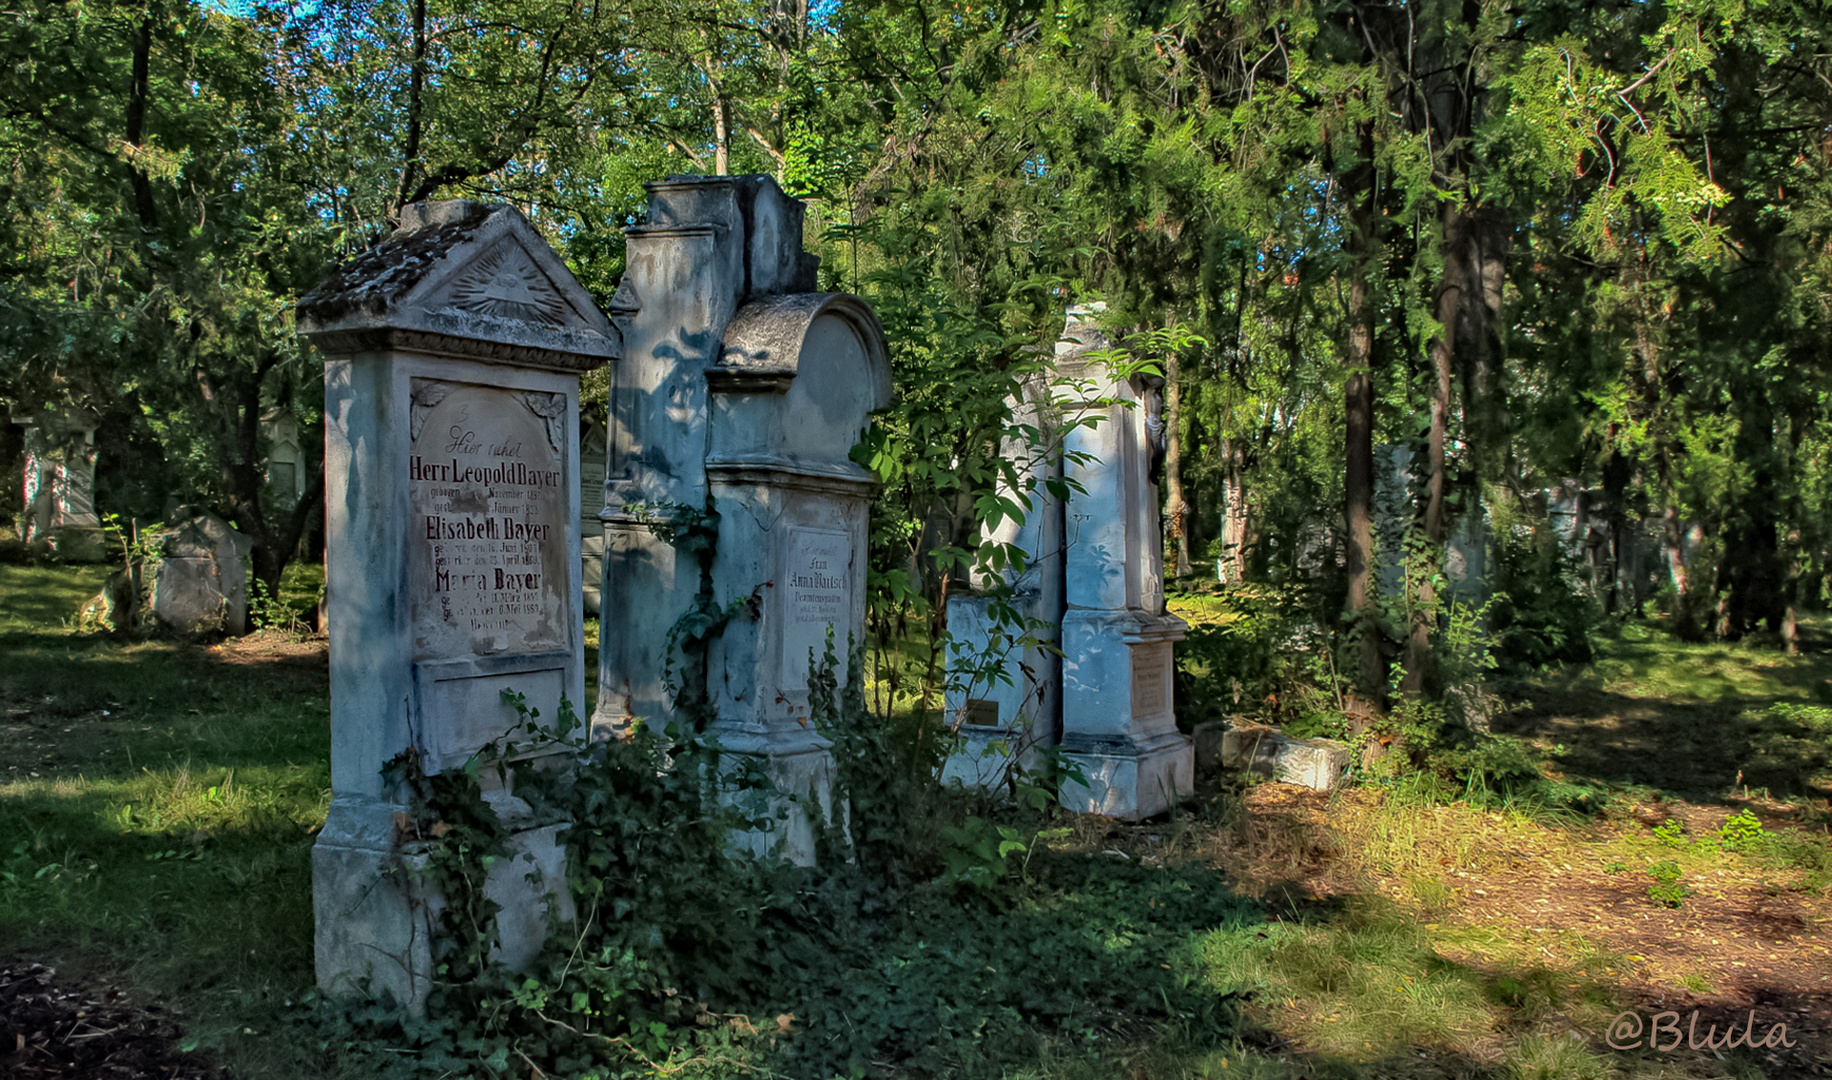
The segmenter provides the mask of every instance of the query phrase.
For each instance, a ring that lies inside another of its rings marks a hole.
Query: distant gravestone
[[[605,539],[599,691],[593,729],[608,736],[637,721],[700,720],[727,753],[761,764],[779,791],[825,804],[831,786],[831,744],[808,722],[810,654],[821,656],[831,632],[844,676],[848,640],[863,641],[868,511],[876,476],[848,459],[874,411],[889,403],[891,383],[882,330],[869,304],[850,295],[814,292],[816,259],[802,250],[803,208],[768,177],[675,177],[649,185],[648,223],[628,230],[628,270],[618,294],[641,307],[629,322],[626,353],[611,398],[609,459],[604,498]],[[739,598],[750,601],[709,645],[703,675],[671,655],[677,625],[706,589],[723,605]],[[774,837],[752,837],[752,844],[804,863],[813,859],[814,818],[803,803],[783,808],[783,829]],[[708,572],[657,532],[711,512],[717,515],[715,553]],[[703,678],[706,716],[687,719],[678,711],[685,680]]]
[[[192,507],[182,507],[160,540],[161,555],[154,582],[150,606],[160,628],[183,635],[224,634],[239,635],[247,632],[247,558],[254,543],[219,518]]]
[[[326,354],[326,617],[331,657],[332,803],[313,853],[317,981],[327,990],[349,994],[364,981],[417,1009],[432,985],[430,934],[442,899],[418,873],[426,856],[404,791],[384,778],[384,766],[406,753],[429,773],[459,768],[518,721],[502,692],[518,691],[546,722],[559,715],[562,697],[583,706],[578,397],[580,374],[617,356],[620,334],[520,213],[506,206],[444,201],[407,207],[396,234],[339,270],[299,304],[299,329]],[[572,918],[556,822],[539,819],[514,792],[517,772],[554,762],[553,743],[515,743],[509,766],[485,772],[485,799],[509,829],[512,855],[492,868],[485,893],[499,904],[500,957],[513,967],[528,963],[544,938],[546,911]]]
[[[86,410],[46,408],[38,411],[12,414],[12,421],[23,428],[25,454],[21,490],[23,510],[21,539],[37,550],[70,562],[92,562],[104,559],[106,545],[93,499],[97,418]]]

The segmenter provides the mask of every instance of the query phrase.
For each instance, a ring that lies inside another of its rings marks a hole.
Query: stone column
[[[1063,785],[1062,804],[1072,809],[1134,820],[1158,813],[1193,793],[1194,752],[1191,740],[1177,729],[1173,706],[1174,643],[1184,638],[1188,625],[1164,609],[1162,539],[1154,459],[1161,446],[1160,398],[1145,378],[1117,379],[1089,353],[1112,347],[1094,323],[1094,309],[1071,309],[1057,358],[1059,374],[1091,383],[1091,393],[1076,408],[1101,410],[1100,423],[1068,432],[1065,476],[1082,486],[1069,502],[1066,517],[1066,609],[1062,627],[1062,746],[1066,759],[1080,768],[1088,782]],[[1127,403],[1099,406],[1102,398]]]
[[[430,987],[431,937],[441,899],[422,876],[426,851],[405,792],[384,778],[385,765],[405,759],[432,773],[457,768],[516,725],[502,692],[516,690],[551,724],[565,699],[583,708],[578,391],[580,374],[617,356],[621,336],[522,214],[506,206],[444,201],[407,207],[397,233],[337,271],[299,304],[299,330],[325,353],[327,606],[332,688],[332,804],[313,856],[317,975],[327,992],[353,993],[364,978],[417,1010]],[[486,799],[511,832],[514,856],[493,868],[486,890],[499,905],[500,956],[513,967],[531,959],[545,934],[545,910],[572,918],[556,822],[539,820],[514,792],[518,771],[565,764],[550,741],[516,741],[508,767],[485,774]]]

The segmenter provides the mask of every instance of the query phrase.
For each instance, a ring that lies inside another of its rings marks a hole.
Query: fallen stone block
[[[1336,785],[1349,768],[1351,757],[1349,748],[1341,742],[1325,739],[1306,739],[1287,736],[1267,726],[1241,726],[1222,731],[1219,743],[1219,759],[1222,767],[1257,773],[1276,781],[1327,791]]]

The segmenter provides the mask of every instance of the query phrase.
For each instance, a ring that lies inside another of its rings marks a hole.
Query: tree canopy
[[[156,517],[170,499],[212,504],[257,538],[257,575],[273,582],[308,528],[311,502],[281,506],[261,482],[263,419],[282,409],[316,431],[316,367],[291,333],[291,305],[334,261],[375,241],[406,202],[464,195],[519,204],[605,300],[622,272],[622,229],[642,212],[641,182],[674,172],[768,172],[811,205],[809,242],[823,253],[822,284],[870,297],[890,330],[899,394],[868,450],[887,483],[875,520],[874,611],[885,634],[916,620],[940,631],[946,593],[964,580],[1013,420],[1004,400],[1044,359],[1069,303],[1096,298],[1167,374],[1176,446],[1165,489],[1174,566],[1242,580],[1320,582],[1367,706],[1381,707],[1390,660],[1406,664],[1408,690],[1429,689],[1440,583],[1425,573],[1399,599],[1378,597],[1377,548],[1404,545],[1435,566],[1456,523],[1482,512],[1507,522],[1517,581],[1581,548],[1577,574],[1603,607],[1629,614],[1656,599],[1689,634],[1790,636],[1798,610],[1822,601],[1832,560],[1832,41],[1832,10],[1817,2],[1550,0],[1128,0],[1005,0],[974,6],[910,0],[687,0],[615,4],[593,0],[24,1],[0,20],[0,139],[11,164],[0,187],[0,393],[16,410],[79,404],[109,419],[103,508]],[[1375,499],[1402,460],[1407,536],[1376,536]],[[1577,541],[1552,543],[1550,491],[1579,490]]]

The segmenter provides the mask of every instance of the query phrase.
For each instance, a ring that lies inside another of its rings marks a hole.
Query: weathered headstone
[[[782,792],[824,800],[830,784],[830,745],[808,722],[810,649],[819,656],[831,631],[843,669],[848,639],[863,640],[868,502],[876,478],[848,459],[872,412],[889,403],[890,377],[881,328],[869,304],[849,295],[814,292],[816,259],[801,250],[803,207],[765,176],[677,178],[650,184],[648,223],[628,230],[628,269],[618,295],[641,307],[629,323],[624,361],[612,393],[610,449],[604,500],[605,539],[599,691],[594,730],[614,734],[639,718],[704,723],[725,751],[760,762]],[[703,669],[674,654],[682,615],[709,599],[720,606],[750,600],[708,645]],[[805,803],[787,813],[782,834],[758,841],[799,862],[812,859],[813,820]],[[657,533],[661,529],[717,529],[710,568]],[[702,702],[703,716],[683,716],[683,702]]]
[[[305,451],[298,422],[284,408],[276,408],[262,418],[262,433],[266,446],[266,478],[270,494],[282,506],[290,508],[303,498],[307,489],[309,459]]]
[[[1064,610],[1064,504],[1050,488],[1063,478],[1063,461],[1049,446],[1020,445],[1014,437],[1001,450],[1020,467],[1025,490],[1012,490],[1001,481],[1000,495],[1016,503],[1027,498],[1031,509],[1020,518],[1006,517],[984,537],[993,543],[1011,545],[1027,556],[1021,572],[1009,567],[998,581],[975,578],[972,593],[948,598],[948,631],[957,644],[950,666],[955,672],[946,699],[946,714],[959,743],[945,764],[943,779],[990,791],[1008,783],[1014,770],[1032,767],[1039,747],[1054,746],[1060,739],[1062,681],[1057,647]],[[1022,400],[1008,400],[1015,423],[1049,435],[1059,423],[1051,405],[1048,380],[1040,376],[1024,385]]]
[[[1019,416],[1061,436],[1063,454],[1028,462],[1040,485],[1058,477],[1073,490],[1066,502],[1056,501],[1043,486],[1023,522],[1003,522],[992,538],[1013,543],[1030,555],[1027,573],[1014,581],[1014,606],[1028,618],[1060,626],[1059,634],[1037,633],[1041,643],[1027,655],[1006,657],[1011,685],[980,682],[986,689],[958,691],[950,699],[951,715],[961,717],[964,746],[949,759],[945,774],[982,787],[996,782],[1032,746],[1056,743],[1086,782],[1065,782],[1060,799],[1071,809],[1136,820],[1160,812],[1193,792],[1194,762],[1192,743],[1176,726],[1173,696],[1173,648],[1188,626],[1165,609],[1162,580],[1162,542],[1155,468],[1162,432],[1158,386],[1146,375],[1118,377],[1108,363],[1113,345],[1095,324],[1099,307],[1071,308],[1056,355],[1057,374],[1074,392],[1043,410],[1040,390],[1032,391]],[[986,599],[977,596],[949,602],[950,629],[969,654],[999,648]]]
[[[1265,725],[1244,725],[1228,728],[1220,733],[1217,758],[1212,765],[1258,774],[1274,781],[1327,791],[1340,782],[1351,764],[1351,752],[1346,744],[1330,739],[1309,739],[1289,736]],[[1198,739],[1199,746],[1204,743],[1209,732],[1200,732]]]
[[[430,938],[442,899],[418,871],[425,859],[404,790],[384,780],[384,766],[406,755],[428,773],[458,768],[518,720],[502,693],[515,690],[550,723],[565,700],[583,705],[579,511],[578,376],[618,356],[619,334],[530,224],[513,208],[456,201],[408,206],[396,234],[340,269],[299,303],[299,329],[326,354],[327,615],[332,679],[332,804],[313,857],[317,980],[329,991],[352,993],[365,981],[417,1009],[430,987]],[[485,891],[499,903],[500,957],[513,967],[527,962],[541,942],[549,903],[563,920],[572,917],[555,822],[539,820],[514,793],[516,771],[553,763],[552,743],[517,743],[512,767],[485,772],[486,799],[510,830],[514,854],[493,867]]]
[[[1080,769],[1086,783],[1065,782],[1060,799],[1070,809],[1134,820],[1161,812],[1194,793],[1194,753],[1190,738],[1179,731],[1174,715],[1174,643],[1185,638],[1188,624],[1165,609],[1157,470],[1163,446],[1162,395],[1147,375],[1120,378],[1091,354],[1111,347],[1088,309],[1071,309],[1057,353],[1058,373],[1085,381],[1092,391],[1070,409],[1099,409],[1101,423],[1071,427],[1065,438],[1065,478],[1080,486],[1067,505],[1065,573],[1067,609],[1062,620],[1062,748],[1066,761]]]
[[[46,409],[28,413],[13,413],[12,421],[23,428],[25,456],[22,481],[23,513],[21,540],[34,548],[72,562],[95,562],[104,557],[106,545],[92,496],[96,455],[95,435],[100,420],[82,409]]]
[[[161,628],[182,635],[223,634],[239,635],[247,632],[247,558],[253,546],[252,541],[219,518],[193,507],[181,507],[160,540],[160,558],[152,592],[151,609]]]

